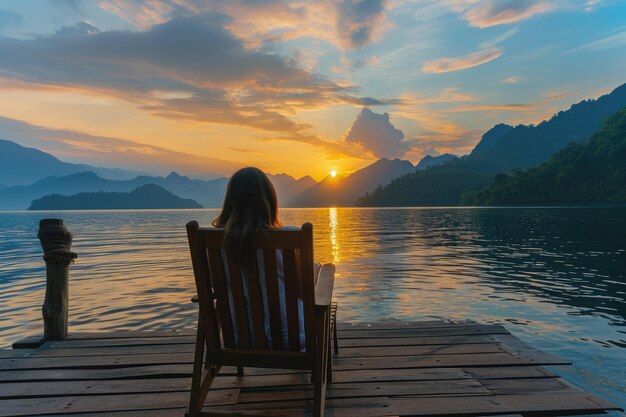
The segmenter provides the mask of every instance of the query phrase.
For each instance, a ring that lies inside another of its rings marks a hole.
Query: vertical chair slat
[[[255,348],[260,349],[267,349],[268,345],[265,333],[263,302],[259,279],[259,275],[257,255],[257,251],[255,250],[251,257],[247,271],[246,277],[247,279],[248,293],[252,312],[252,323],[249,323],[254,332]]]
[[[280,302],[278,284],[278,280],[276,256],[276,249],[264,249],[263,252],[264,256],[265,276],[268,300],[269,314],[272,339],[272,345],[273,349],[283,350],[283,343],[281,317]]]
[[[220,346],[219,332],[214,305],[211,276],[206,252],[202,243],[202,236],[198,231],[199,226],[197,222],[189,222],[187,225],[188,237],[197,291],[199,299],[199,313],[198,328],[203,327],[203,333],[207,339],[207,348],[211,354]],[[200,320],[200,317],[207,315],[208,320]]]
[[[220,248],[207,248],[211,276],[214,281],[214,289],[216,297],[217,310],[219,315],[225,347],[234,349],[235,345],[234,333],[228,295],[223,272],[223,267]]]
[[[237,324],[239,340],[239,347],[246,349],[250,348],[250,334],[248,324],[247,308],[242,283],[242,274],[238,264],[232,260],[232,257],[228,257],[228,265],[231,288],[235,318]]]
[[[306,350],[312,359],[315,354],[315,345],[316,341],[313,336],[315,331],[315,310],[313,266],[313,251],[312,240],[313,232],[311,223],[307,223],[302,226],[300,258],[300,266],[302,285],[302,291],[304,311],[305,332],[306,342]]]
[[[296,263],[294,250],[290,249],[283,249],[283,263],[286,304],[286,313],[288,325],[288,331],[289,349],[297,351],[301,350],[300,343],[300,337],[297,288],[300,280],[300,274],[296,267]]]

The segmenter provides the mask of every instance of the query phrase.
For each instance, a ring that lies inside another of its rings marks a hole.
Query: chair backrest
[[[197,222],[193,221],[186,224],[200,308],[199,324],[206,335],[208,353],[218,357],[226,351],[232,355],[235,350],[246,350],[248,355],[258,352],[290,351],[295,355],[305,348],[304,356],[314,351],[314,314],[313,237],[312,224],[306,223],[299,229],[271,229],[257,233],[254,253],[245,269],[227,257],[223,245],[224,229],[199,227]],[[283,343],[283,330],[277,261],[283,260],[284,290],[288,336],[288,344]],[[299,300],[301,300],[304,318],[305,347],[300,344]],[[271,331],[271,347],[266,336],[265,325],[268,317]],[[263,289],[260,276],[264,277],[265,285]]]

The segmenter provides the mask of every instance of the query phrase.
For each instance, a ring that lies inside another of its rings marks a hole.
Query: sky
[[[295,177],[310,175],[319,181],[333,169],[344,176],[381,158],[401,158],[416,163],[425,155],[468,154],[484,132],[498,123],[530,124],[539,122],[581,100],[605,94],[626,81],[626,0],[348,0],[292,1],[270,0],[0,0],[0,137],[47,151],[63,160],[163,174],[173,170],[196,177],[228,175],[239,166],[255,165],[270,173],[286,173]]]

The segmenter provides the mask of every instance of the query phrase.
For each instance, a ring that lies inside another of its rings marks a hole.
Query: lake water
[[[337,264],[335,298],[340,301],[339,319],[344,322],[387,319],[414,320],[435,318],[462,319],[504,323],[513,334],[538,348],[573,361],[576,366],[557,370],[572,383],[626,407],[626,209],[549,208],[497,209],[371,209],[330,208],[324,209],[286,209],[281,212],[282,223],[299,225],[308,221],[314,224],[316,259]],[[80,255],[71,269],[70,298],[70,327],[74,331],[128,329],[192,329],[195,311],[188,298],[195,292],[185,232],[185,222],[195,219],[205,226],[216,216],[217,210],[178,210],[170,211],[0,212],[0,348],[42,329],[40,308],[44,295],[45,271],[36,234],[40,218],[61,217],[74,235],[73,249]]]

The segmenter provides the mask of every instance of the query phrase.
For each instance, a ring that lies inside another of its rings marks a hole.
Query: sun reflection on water
[[[338,263],[341,261],[340,256],[340,246],[337,239],[338,233],[338,215],[336,206],[329,208],[329,225],[330,231],[329,236],[331,244],[332,249],[332,253],[333,263]]]

